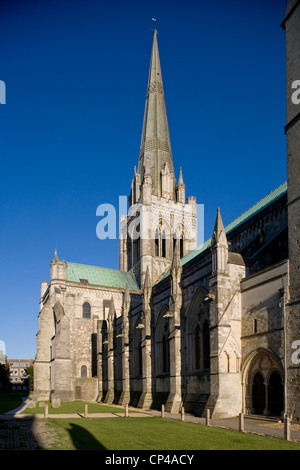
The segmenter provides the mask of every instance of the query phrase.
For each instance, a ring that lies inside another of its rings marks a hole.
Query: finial
[[[156,33],[157,32],[156,25],[156,20],[157,22],[156,18],[152,18],[152,20],[154,24],[154,28],[153,33]]]
[[[126,288],[124,294],[124,303],[125,303],[129,304],[130,302],[130,295],[129,291],[128,284],[126,284]]]
[[[175,244],[173,254],[172,264],[171,267],[172,269],[176,269],[181,267],[180,254],[180,242],[178,238],[176,236],[175,240]]]
[[[111,297],[109,309],[108,318],[110,318],[111,322],[114,318],[115,309],[114,306],[114,302],[113,297]]]
[[[183,185],[183,178],[182,171],[182,167],[180,167],[180,170],[178,183],[179,185]]]
[[[58,262],[59,260],[57,254],[57,247],[55,247],[55,251],[53,260],[51,261],[54,262]]]
[[[149,269],[149,265],[148,264],[147,268],[144,281],[144,289],[150,288],[152,287],[151,282]]]

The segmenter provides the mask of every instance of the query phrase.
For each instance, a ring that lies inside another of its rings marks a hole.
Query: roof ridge
[[[85,264],[81,263],[77,263],[66,261],[66,263],[72,265],[90,267],[90,268],[103,269],[112,271],[116,271],[121,273],[123,272],[127,273],[129,272],[121,271],[120,269],[104,267],[100,266]]]

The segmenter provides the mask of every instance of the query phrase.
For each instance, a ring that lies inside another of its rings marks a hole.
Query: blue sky
[[[226,225],[286,179],[285,100],[285,35],[280,26],[285,10],[285,0],[217,0],[210,2],[200,0],[104,1],[83,0],[33,1],[1,0],[0,5],[0,38],[1,50],[0,79],[6,83],[6,104],[0,106],[1,204],[0,337],[5,343],[9,358],[35,358],[38,323],[40,281],[49,279],[51,262],[57,245],[59,259],[118,269],[118,240],[100,241],[96,235],[96,208],[104,202],[118,206],[118,196],[129,194],[134,165],[138,163],[139,150],[152,42],[153,17],[157,18],[158,40],[176,178],[182,165],[187,197],[192,194],[205,208],[205,239],[211,237],[218,205]]]

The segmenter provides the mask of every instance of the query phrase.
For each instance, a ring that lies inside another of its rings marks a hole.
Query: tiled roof
[[[235,229],[248,220],[256,214],[261,211],[266,207],[287,193],[287,182],[284,182],[278,187],[272,191],[266,196],[233,221],[225,227],[225,233],[228,234]],[[183,257],[181,260],[182,267],[184,265],[201,253],[205,251],[211,244],[211,238],[208,239],[198,247]],[[162,277],[158,282],[166,277],[171,273],[169,269]]]
[[[132,273],[112,269],[93,266],[79,264],[67,262],[67,280],[73,282],[79,283],[83,280],[87,280],[89,284],[106,287],[110,287],[119,288],[125,289],[127,284],[130,291],[131,290],[140,290],[138,285]]]

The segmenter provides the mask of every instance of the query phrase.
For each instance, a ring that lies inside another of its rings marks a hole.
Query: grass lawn
[[[27,392],[21,391],[1,391],[0,394],[0,414],[3,414],[14,409],[19,407],[22,403],[22,397],[26,396]]]
[[[300,450],[300,444],[283,440],[212,427],[208,427],[204,425],[159,418],[160,417],[142,418],[127,417],[129,418],[81,419],[57,419],[49,418],[43,421],[46,432],[51,436],[49,449],[54,450],[157,450],[292,450]]]
[[[60,408],[52,408],[50,401],[43,402],[48,404],[48,414],[84,414],[85,404],[86,403],[88,404],[88,413],[125,413],[125,408],[116,407],[103,404],[93,403],[81,402],[83,401],[65,402],[61,403]],[[37,405],[35,408],[27,408],[20,414],[44,414],[45,408]],[[130,413],[136,413],[136,411],[130,410]]]

